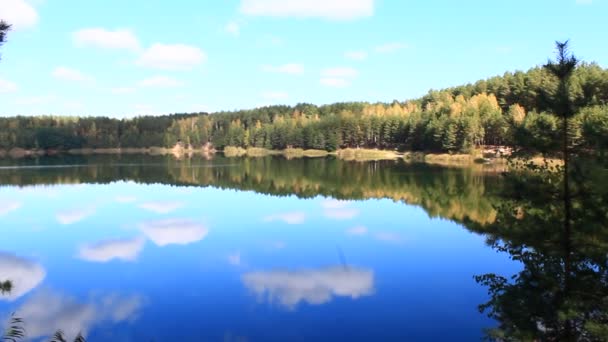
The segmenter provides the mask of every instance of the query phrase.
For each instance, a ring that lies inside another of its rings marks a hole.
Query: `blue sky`
[[[118,0],[90,1],[68,0],[0,0],[0,17],[14,24],[14,30],[0,51],[0,116],[36,114],[130,116],[178,112],[230,110],[273,104],[294,104],[300,102],[320,104],[342,101],[388,101],[415,98],[429,90],[471,82],[511,70],[526,69],[544,62],[553,53],[554,40],[571,39],[574,52],[582,59],[597,62],[605,68],[608,50],[605,40],[605,22],[608,5],[606,0],[519,0],[490,2],[478,0],[451,1],[367,0],[224,0],[210,1]]]

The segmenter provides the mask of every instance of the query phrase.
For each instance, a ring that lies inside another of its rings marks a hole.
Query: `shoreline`
[[[346,148],[331,152],[323,150],[292,148],[281,150],[271,150],[263,148],[247,148],[227,146],[222,150],[218,150],[207,148],[196,149],[176,146],[172,148],[161,147],[139,148],[87,148],[64,150],[43,150],[15,148],[8,150],[0,148],[0,158],[6,158],[17,159],[24,158],[61,155],[107,155],[112,154],[116,155],[129,154],[172,155],[179,158],[196,154],[205,155],[211,155],[222,152],[226,158],[246,157],[253,158],[272,156],[281,156],[288,159],[301,158],[321,158],[332,156],[345,161],[352,161],[356,162],[402,160],[406,162],[434,164],[439,165],[456,165],[489,164],[499,164],[506,163],[506,159],[502,157],[484,158],[468,154],[431,153],[406,151],[400,152],[389,150]]]

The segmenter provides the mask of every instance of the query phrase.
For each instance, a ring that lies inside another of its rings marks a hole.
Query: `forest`
[[[559,86],[556,78],[540,66],[524,72],[511,72],[474,83],[438,91],[432,89],[422,98],[400,102],[383,103],[350,102],[317,106],[304,103],[293,106],[270,106],[230,112],[173,114],[161,116],[142,116],[129,119],[118,119],[106,117],[30,116],[0,117],[0,149],[22,148],[26,149],[65,150],[80,148],[128,148],[171,147],[180,142],[189,147],[196,149],[208,143],[219,149],[229,146],[273,149],[298,148],[332,151],[343,148],[371,148],[412,151],[467,153],[483,145],[497,145],[517,147],[534,147],[538,152],[547,153],[558,150],[560,124],[549,108]],[[568,92],[572,103],[578,108],[569,130],[572,143],[587,150],[604,151],[608,145],[608,70],[594,63],[582,63],[576,69],[569,83]]]

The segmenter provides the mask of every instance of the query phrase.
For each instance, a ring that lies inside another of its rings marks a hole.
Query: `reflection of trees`
[[[83,301],[61,293],[48,290],[42,290],[35,293],[18,307],[10,325],[4,335],[10,335],[13,331],[23,334],[29,338],[38,341],[51,336],[51,341],[84,341],[84,336],[95,328],[107,324],[117,324],[134,320],[140,311],[144,302],[142,297],[135,295],[124,296],[116,294],[93,294],[87,300]],[[15,338],[16,342],[22,338]]]
[[[512,259],[522,263],[524,269],[510,279],[494,274],[478,275],[475,280],[489,288],[490,300],[479,307],[498,321],[498,327],[489,330],[488,338],[503,341],[608,341],[608,213],[608,174],[604,161],[591,161],[576,150],[567,137],[569,115],[572,111],[567,97],[558,92],[555,97],[556,113],[562,117],[564,166],[546,164],[540,167],[524,166],[507,175],[497,212],[496,220],[490,225],[468,224],[472,230],[485,234],[490,245],[497,250],[509,253]],[[561,89],[565,89],[568,78],[567,67],[574,67],[575,61],[564,54],[564,45],[560,45],[558,64],[550,64],[561,81]]]
[[[605,341],[608,337],[608,220],[605,212],[591,208],[608,208],[608,196],[606,192],[608,180],[605,170],[587,165],[585,174],[603,174],[603,179],[576,184],[572,209],[572,229],[567,230],[559,224],[564,221],[564,212],[561,203],[561,185],[559,173],[508,177],[505,188],[506,199],[499,208],[495,223],[485,226],[470,224],[471,229],[486,235],[489,243],[493,248],[510,254],[511,258],[522,263],[523,270],[510,279],[492,273],[476,277],[477,281],[488,287],[491,301],[479,307],[499,322],[499,326],[488,335],[499,340],[590,341]]]
[[[428,165],[408,165],[402,162],[387,161],[363,163],[345,162],[331,158],[301,159],[287,160],[275,157],[234,159],[215,158],[211,162],[196,156],[190,159],[177,160],[167,156],[111,156],[72,156],[27,160],[16,160],[11,162],[26,166],[34,164],[52,166],[51,168],[9,168],[0,170],[0,183],[12,185],[60,184],[71,183],[108,183],[120,180],[128,180],[146,184],[157,183],[192,186],[211,186],[224,189],[252,190],[261,193],[279,196],[295,195],[302,198],[309,198],[320,195],[343,199],[386,198],[421,206],[431,215],[461,221],[470,220],[483,223],[492,222],[495,214],[490,199],[500,185],[500,179],[494,174],[474,169],[444,168]],[[74,167],[59,167],[70,163]]]
[[[46,271],[41,265],[31,260],[14,255],[10,253],[0,252],[0,274],[4,277],[10,280],[2,282],[2,291],[0,291],[0,300],[14,301],[37,287],[43,280],[46,276]]]
[[[0,294],[3,295],[11,292],[13,286],[11,281],[9,280],[5,280],[7,281],[0,281]]]

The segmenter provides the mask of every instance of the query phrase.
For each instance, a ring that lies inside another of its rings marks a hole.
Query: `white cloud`
[[[583,5],[588,5],[593,3],[593,0],[575,0],[576,4]]]
[[[366,235],[368,231],[368,229],[364,226],[356,226],[347,230],[346,232],[348,235],[359,236]]]
[[[63,104],[63,105],[66,109],[75,110],[82,110],[86,107],[85,106],[83,103],[76,101],[65,101]]]
[[[184,206],[184,203],[180,202],[147,202],[139,205],[140,208],[160,214],[167,214],[176,210]]]
[[[269,92],[264,92],[261,94],[264,99],[269,100],[284,100],[288,98],[288,93],[284,92],[272,91],[267,91]]]
[[[351,84],[351,80],[358,76],[358,70],[348,67],[336,67],[334,68],[328,68],[321,71],[321,76],[320,83],[325,86],[340,88],[346,87]]]
[[[268,241],[264,243],[264,247],[267,249],[272,250],[280,250],[285,248],[286,247],[286,243],[283,241]]]
[[[367,59],[368,55],[369,54],[365,51],[349,51],[345,53],[345,57],[348,59],[360,61]]]
[[[272,35],[268,35],[263,39],[272,45],[279,45],[283,44],[284,40],[281,38],[277,36]]]
[[[96,210],[94,207],[87,207],[89,208],[84,208],[69,210],[64,211],[57,213],[56,218],[58,222],[65,225],[69,225],[80,221],[94,214]]]
[[[302,64],[292,63],[287,63],[289,64],[277,65],[279,66],[267,65],[263,65],[262,68],[263,71],[268,72],[281,73],[295,75],[300,75],[304,73],[304,68]]]
[[[207,57],[203,51],[197,47],[181,44],[176,44],[172,45],[156,43],[144,51],[137,62],[138,65],[146,67],[167,70],[189,70],[205,61]]]
[[[136,201],[137,199],[136,197],[132,196],[118,196],[114,198],[116,202],[125,204],[126,203],[132,203]]]
[[[46,272],[42,266],[29,260],[18,257],[8,253],[0,252],[0,281],[5,281],[10,280],[13,286],[10,292],[2,294],[0,292],[0,299],[11,301],[16,300],[39,285],[46,276]]]
[[[153,106],[145,104],[135,104],[134,107],[135,111],[131,114],[138,115],[156,115],[160,114],[160,112],[156,110]]]
[[[374,235],[374,238],[379,241],[390,243],[399,244],[404,243],[403,238],[400,234],[389,232],[379,232]]]
[[[350,20],[372,16],[374,12],[374,0],[241,0],[240,11],[247,15],[273,17],[321,18],[331,20]]]
[[[233,21],[229,21],[226,25],[224,29],[226,32],[234,36],[239,36],[240,32],[240,26],[237,22]]]
[[[66,67],[58,67],[53,70],[52,75],[56,78],[62,80],[80,82],[89,82],[93,80],[90,76],[85,74],[78,70]]]
[[[328,209],[324,210],[324,216],[331,219],[340,220],[347,220],[352,219],[358,215],[359,214],[359,210],[358,209],[350,208],[341,208],[339,209]]]
[[[184,245],[200,241],[208,234],[208,229],[200,223],[185,219],[169,219],[165,220],[155,221],[143,223],[140,226],[141,231],[146,235],[146,237],[160,247],[172,244]]]
[[[234,266],[240,266],[241,264],[241,256],[240,252],[235,252],[235,253],[228,255],[227,260],[228,258],[228,263]]]
[[[300,224],[304,223],[306,215],[302,212],[291,212],[287,213],[282,213],[270,215],[265,217],[264,221],[268,222],[281,221],[291,225]]]
[[[321,202],[321,206],[325,209],[338,209],[347,207],[350,203],[347,201],[331,199],[328,199]]]
[[[500,46],[495,48],[495,51],[502,54],[507,54],[512,52],[513,51],[512,47],[506,46]]]
[[[16,83],[6,80],[0,79],[0,93],[4,93],[13,92],[18,90],[18,87]]]
[[[126,29],[108,30],[101,28],[86,28],[73,33],[73,39],[75,44],[79,46],[91,46],[106,49],[123,49],[135,51],[140,50],[140,44],[138,39],[132,31]]]
[[[163,87],[167,88],[174,87],[178,87],[184,85],[179,81],[170,77],[162,76],[155,76],[143,80],[138,83],[139,86],[144,87]]]
[[[134,238],[130,239],[108,240],[89,245],[82,246],[79,251],[79,257],[84,260],[94,262],[107,262],[116,259],[126,261],[132,261],[136,260],[138,256],[143,249],[145,242],[144,238]]]
[[[261,299],[272,304],[276,302],[289,309],[294,309],[301,301],[313,305],[319,305],[329,302],[335,297],[350,297],[354,299],[372,294],[374,290],[374,276],[373,271],[364,269],[341,267],[336,266],[322,269],[316,269],[293,271],[263,271],[246,273],[242,277],[243,284]]]
[[[407,45],[404,44],[399,42],[391,42],[393,43],[389,43],[381,45],[376,47],[375,50],[378,53],[389,53],[397,51],[401,49],[407,48]]]
[[[39,96],[36,96],[22,97],[15,100],[15,103],[19,105],[35,105],[46,104],[52,102],[57,99],[56,96],[52,95],[43,95]]]
[[[18,209],[22,206],[22,203],[17,201],[0,200],[0,216],[6,215],[7,214]]]
[[[17,30],[31,27],[37,24],[38,20],[38,15],[35,9],[25,0],[0,0],[0,18],[3,20],[14,26],[12,27]]]
[[[344,79],[338,78],[321,78],[320,80],[320,84],[325,86],[339,88],[343,88],[348,86],[351,84],[350,81]]]
[[[39,291],[25,302],[21,307],[16,310],[24,321],[24,326],[29,338],[37,340],[42,337],[48,337],[59,329],[63,331],[67,340],[72,341],[80,332],[84,335],[96,325],[105,322],[111,322],[116,323],[133,320],[137,315],[143,305],[143,299],[138,296],[127,296],[123,297],[115,294],[101,297],[92,297],[88,303],[82,303],[71,297],[49,291]]]
[[[130,94],[135,92],[136,90],[136,88],[132,87],[117,87],[110,89],[110,91],[113,94],[119,95],[120,94]]]
[[[321,75],[321,76],[326,77],[352,78],[356,77],[358,76],[358,72],[356,69],[348,67],[337,67],[333,68],[329,68],[322,70]]]
[[[331,200],[324,200],[321,204],[324,210],[323,211],[324,216],[331,219],[340,220],[346,220],[351,219],[355,217],[359,214],[359,210],[352,208],[348,208],[349,202],[345,201]]]

